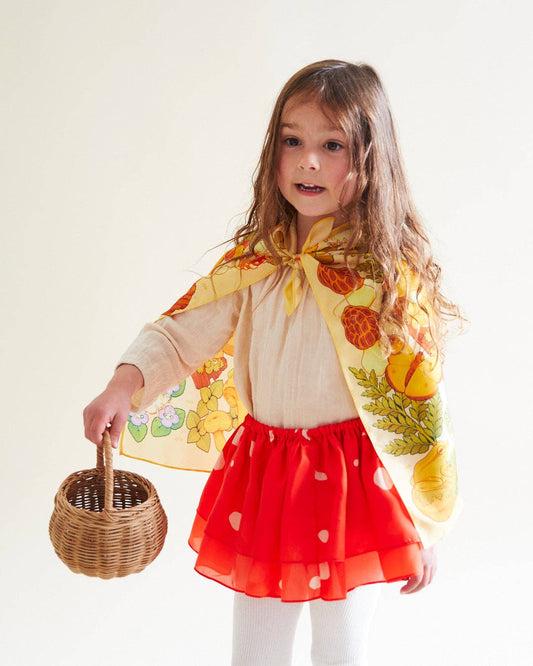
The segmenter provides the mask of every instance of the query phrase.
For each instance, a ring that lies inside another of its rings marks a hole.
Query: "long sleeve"
[[[130,364],[136,366],[142,373],[144,380],[144,388],[136,396],[136,400],[142,399],[135,407],[141,411],[166,389],[179,383],[193,372],[207,360],[219,352],[235,330],[239,315],[241,296],[238,291],[194,309],[164,318],[155,323],[147,323],[116,364]]]

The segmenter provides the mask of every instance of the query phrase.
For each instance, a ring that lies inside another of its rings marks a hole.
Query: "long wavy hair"
[[[289,100],[313,101],[319,104],[326,115],[342,128],[348,138],[351,164],[349,179],[355,175],[355,189],[351,200],[339,206],[340,221],[350,223],[351,233],[345,249],[345,260],[355,252],[371,254],[378,263],[383,274],[385,288],[378,323],[386,351],[391,351],[391,339],[395,336],[405,343],[408,333],[405,300],[399,300],[397,287],[402,275],[402,260],[418,278],[417,297],[423,293],[420,303],[423,310],[431,314],[431,337],[440,352],[447,329],[446,321],[457,319],[465,321],[458,307],[444,297],[440,288],[441,270],[433,258],[430,243],[410,194],[388,99],[378,73],[368,64],[354,64],[337,60],[324,60],[306,66],[291,77],[281,91],[274,107],[253,181],[253,200],[247,212],[244,224],[237,229],[233,241],[237,244],[246,238],[250,243],[250,254],[261,240],[278,263],[281,257],[269,234],[278,224],[286,232],[295,219],[297,211],[282,195],[277,185],[277,169],[282,113]]]

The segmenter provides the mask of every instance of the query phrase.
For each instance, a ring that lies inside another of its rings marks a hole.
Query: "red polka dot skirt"
[[[195,566],[197,572],[234,590],[256,597],[276,597],[288,602],[316,599],[342,600],[351,589],[368,583],[400,580],[422,572],[420,538],[389,475],[379,460],[360,420],[356,419],[310,429],[285,429],[266,426],[248,416],[228,441],[207,481],[201,497],[188,543],[198,554]]]

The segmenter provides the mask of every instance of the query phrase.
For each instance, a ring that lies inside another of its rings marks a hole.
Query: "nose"
[[[320,169],[320,165],[318,157],[316,152],[310,150],[308,151],[304,151],[301,155],[300,160],[298,165],[300,169],[305,170],[316,171]]]

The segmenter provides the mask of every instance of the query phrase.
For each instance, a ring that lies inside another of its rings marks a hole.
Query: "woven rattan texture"
[[[102,447],[98,447],[96,468],[76,472],[67,477],[61,485],[55,497],[55,505],[49,527],[50,537],[57,555],[73,572],[108,579],[140,572],[157,557],[163,546],[167,531],[167,518],[156,491],[150,481],[140,475],[120,470],[113,470],[111,443],[107,431],[104,437],[105,467],[103,460]]]

